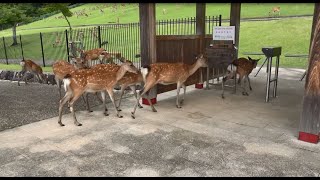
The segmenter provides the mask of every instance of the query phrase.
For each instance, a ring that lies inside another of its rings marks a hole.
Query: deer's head
[[[75,68],[79,69],[88,68],[87,64],[83,58],[78,58],[78,57],[76,58],[72,56],[68,56],[71,57],[71,61]]]
[[[257,59],[253,59],[248,56],[249,62],[250,60],[253,65],[253,68],[256,68],[258,61],[262,58]]]
[[[207,67],[208,65],[207,58],[202,54],[200,54],[197,56],[196,57],[197,62],[196,63],[201,67]]]
[[[126,71],[131,72],[136,74],[140,72],[139,71],[133,64],[130,60],[127,60],[123,57],[122,56],[119,60],[122,62],[121,67]]]

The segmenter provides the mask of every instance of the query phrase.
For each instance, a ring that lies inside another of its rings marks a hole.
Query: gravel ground
[[[18,86],[16,81],[0,80],[0,131],[16,127],[38,121],[58,116],[59,96],[58,90],[56,85],[50,85],[35,83],[30,82],[27,86],[23,83],[25,82],[21,82],[21,86]],[[89,94],[89,100],[91,107],[99,105],[100,103],[97,99],[97,97],[92,94]],[[81,110],[85,110],[85,105],[81,97],[77,102],[75,106],[76,111]],[[111,107],[112,105],[108,96],[107,99],[107,107]],[[64,114],[69,112],[65,104],[64,110]],[[116,91],[116,97],[118,97],[118,93]],[[124,95],[125,98],[129,95]],[[63,88],[61,92],[64,92]]]

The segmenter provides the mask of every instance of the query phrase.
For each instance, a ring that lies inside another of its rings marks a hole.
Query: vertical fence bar
[[[219,26],[221,26],[222,22],[222,15],[219,15]]]
[[[67,29],[65,31],[66,41],[67,55],[68,61],[70,64],[69,52],[69,48],[68,35]]]
[[[42,34],[40,31],[40,35],[41,49],[42,55],[43,65],[45,68],[45,61],[43,47],[43,43]]]
[[[21,33],[20,35],[20,42],[21,48],[22,58],[24,61],[24,56],[23,47]]]
[[[101,48],[101,33],[100,26],[98,26],[98,38],[99,48]]]
[[[3,36],[3,38],[4,50],[6,59],[6,63],[8,66],[8,60],[6,48],[5,39]]]

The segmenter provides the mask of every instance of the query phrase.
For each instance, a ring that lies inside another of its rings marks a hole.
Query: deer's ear
[[[120,57],[119,59],[122,63],[126,62],[125,58],[124,57]]]
[[[248,59],[251,60],[253,60],[249,57],[248,55]]]

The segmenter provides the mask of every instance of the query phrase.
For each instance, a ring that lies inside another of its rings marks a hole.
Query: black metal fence
[[[0,41],[0,63],[12,64],[13,63],[19,63],[21,59],[32,59],[42,66],[51,66],[54,61],[59,60],[68,60],[70,37],[71,36],[73,42],[79,42],[82,46],[83,49],[87,50],[101,47],[110,52],[118,52],[122,56],[135,62],[140,62],[137,55],[140,54],[140,23],[129,23],[125,24],[111,24],[100,26],[96,26],[77,28],[73,28],[72,33],[68,30],[65,30],[53,32],[45,32],[37,34],[23,35],[17,36],[19,46],[11,46],[13,37],[3,37]],[[160,20],[156,22],[156,35],[191,35],[196,33],[196,20],[194,16],[190,18]],[[213,26],[221,26],[221,15],[215,17],[211,16],[205,18],[206,26],[206,34],[212,34]]]

